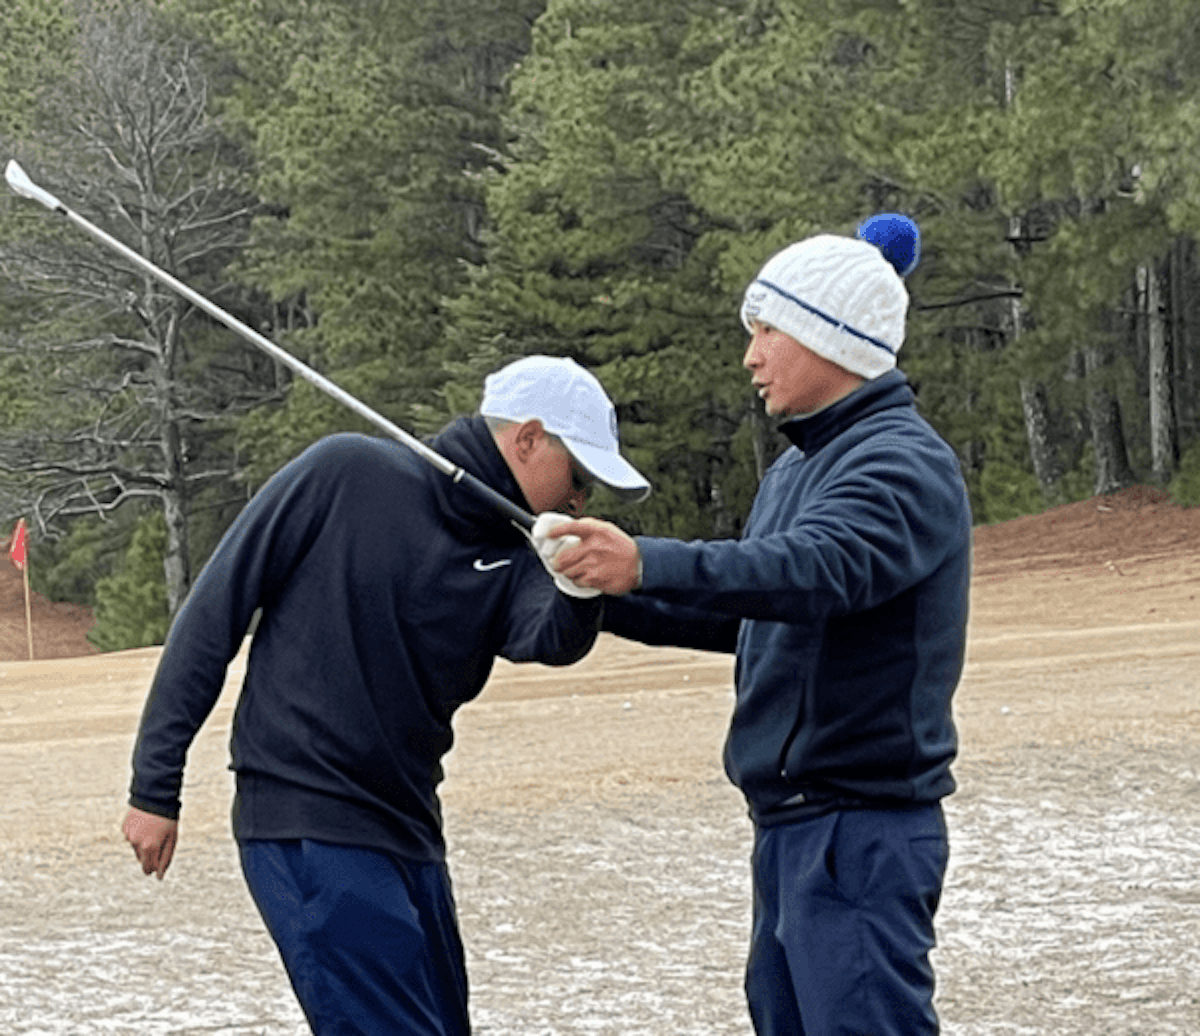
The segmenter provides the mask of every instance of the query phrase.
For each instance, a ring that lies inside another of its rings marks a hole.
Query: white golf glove
[[[579,544],[579,538],[575,536],[568,536],[552,539],[548,537],[549,531],[556,527],[574,520],[569,516],[552,512],[546,512],[539,514],[529,535],[535,549],[544,566],[551,576],[560,592],[576,598],[591,598],[597,596],[602,592],[597,589],[580,586],[554,568],[554,558],[560,550]]]

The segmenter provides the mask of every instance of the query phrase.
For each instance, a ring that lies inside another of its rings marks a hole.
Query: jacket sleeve
[[[606,600],[601,629],[623,638],[654,646],[671,646],[726,653],[735,653],[740,623],[739,617],[669,603],[646,593],[635,592]]]
[[[555,666],[565,666],[581,660],[593,647],[600,628],[605,597],[574,598],[560,592],[535,555],[529,550],[527,558],[523,557],[516,575],[515,589],[503,619],[503,644],[497,653],[511,662],[535,662]]]
[[[801,502],[789,499],[787,486],[765,480],[759,494],[774,494],[796,510],[780,530],[738,541],[691,542],[639,537],[643,561],[643,590],[664,602],[740,618],[797,623],[818,616],[870,610],[915,585],[940,566],[959,541],[958,530],[970,520],[957,462],[945,444],[879,439],[841,459]]]
[[[278,472],[253,498],[231,525],[193,586],[170,629],[143,711],[133,753],[130,805],[166,817],[177,818],[186,752],[220,696],[228,665],[241,646],[255,611],[269,600],[274,588],[281,586],[319,527],[322,496],[314,460],[329,447],[319,444]]]

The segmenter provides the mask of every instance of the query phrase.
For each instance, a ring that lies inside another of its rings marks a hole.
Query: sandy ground
[[[947,802],[953,849],[936,957],[944,1031],[955,1036],[1193,1034],[1200,1031],[1200,608],[1200,516],[1137,491],[978,531],[969,662],[958,698],[960,791]],[[720,748],[732,701],[730,659],[705,653],[645,649],[604,638],[587,660],[566,672],[501,664],[482,698],[461,712],[444,795],[453,872],[470,967],[474,1023],[479,1036],[750,1036],[740,981],[749,921],[748,853],[751,833],[741,801],[720,772]],[[85,656],[78,613],[56,633],[47,611],[40,622],[51,660],[26,662],[23,624],[0,672],[0,1034],[296,1036],[306,1031],[277,958],[242,885],[228,831],[227,736],[238,671],[190,755],[181,848],[166,882],[144,878],[119,835],[132,737],[157,651]]]

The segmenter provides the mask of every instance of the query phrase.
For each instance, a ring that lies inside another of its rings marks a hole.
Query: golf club
[[[139,254],[63,204],[59,199],[33,182],[15,160],[9,160],[4,177],[13,191],[63,215],[101,243],[126,258],[140,269],[171,289],[313,385],[412,450],[436,468],[490,504],[526,532],[532,529],[534,517],[468,472],[456,465],[340,387]]]

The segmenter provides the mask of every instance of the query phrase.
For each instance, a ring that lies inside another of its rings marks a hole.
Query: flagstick
[[[27,551],[25,565],[22,567],[24,588],[29,660],[34,660],[34,649],[31,616],[29,574],[29,560]]]

